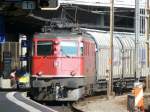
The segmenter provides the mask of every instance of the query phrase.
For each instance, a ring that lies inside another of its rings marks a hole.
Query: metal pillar
[[[146,79],[146,91],[150,90],[149,89],[149,19],[150,21],[149,16],[149,0],[147,0],[145,10],[145,30],[146,44],[146,66],[147,70]]]
[[[112,81],[113,73],[113,38],[114,24],[114,0],[110,0],[110,5],[111,3],[110,8],[110,61],[109,59],[110,63],[110,67],[109,80],[107,90],[107,95],[109,99],[109,96],[112,96],[113,88],[113,79]]]
[[[137,75],[138,63],[138,57],[137,59],[138,51],[138,44],[140,33],[140,11],[139,4],[139,0],[135,0],[135,57],[134,55],[135,62],[134,60],[135,64],[134,62],[135,70],[135,79],[139,77],[137,77],[138,73]]]

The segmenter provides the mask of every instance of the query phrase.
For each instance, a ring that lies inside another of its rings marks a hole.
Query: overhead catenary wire
[[[100,11],[96,9],[96,10],[91,9],[93,8],[88,8],[88,9],[78,6],[70,6],[72,7],[66,6],[62,6],[62,8],[64,8],[63,12],[67,14],[64,14],[68,17],[66,18],[71,21],[71,22],[76,24],[77,26],[78,19],[79,19],[77,15],[79,14],[76,14],[80,11],[88,12],[88,13],[100,15],[108,15],[109,17],[109,12],[111,11],[107,10],[104,10]],[[118,10],[117,11],[117,7],[115,11],[114,10],[115,15],[113,16],[118,17],[123,19],[125,18],[129,19],[133,21],[135,18],[134,16],[130,16],[131,14],[129,16],[129,12],[133,13],[134,15],[134,11],[133,9],[129,10],[124,9]],[[29,15],[29,16],[42,21],[47,21],[47,22],[51,21],[49,18],[39,17],[39,15],[35,15],[34,13],[30,14]],[[74,10],[74,14],[73,16],[70,12],[69,13],[67,9],[72,9]],[[141,18],[143,16],[144,19],[144,14],[140,14]],[[127,13],[126,15],[122,15],[125,13]],[[141,24],[144,24],[144,22],[141,22]],[[143,10],[142,8],[141,10]]]
[[[73,8],[77,8],[78,10],[86,12],[95,14],[99,15],[103,15],[101,14],[105,15],[109,15],[110,11],[98,11],[88,10],[77,6]],[[129,18],[134,19],[136,17],[132,16],[126,16],[119,14],[115,14],[116,18],[117,16],[120,17],[125,18]],[[118,11],[114,11],[114,13],[121,12],[121,13],[126,12],[128,13],[129,11]],[[130,11],[130,12],[134,12],[132,11]],[[67,14],[67,11],[66,12]]]
[[[125,18],[134,19],[136,17],[132,16],[126,16],[118,14],[115,14],[115,17],[120,17]],[[91,12],[91,13],[99,15],[109,15],[109,12],[105,12],[107,13],[103,12],[105,13],[101,12],[99,13]],[[73,19],[75,17],[71,16],[69,13],[68,14],[66,10],[67,15],[69,15],[69,17]]]

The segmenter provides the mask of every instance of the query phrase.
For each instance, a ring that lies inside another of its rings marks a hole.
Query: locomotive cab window
[[[44,56],[47,55],[52,55],[53,53],[53,43],[52,42],[42,41],[38,41],[37,44],[37,55],[41,56],[44,55]]]
[[[64,41],[60,42],[61,51],[61,55],[64,56],[77,56],[78,54],[78,46],[77,42],[73,41]]]

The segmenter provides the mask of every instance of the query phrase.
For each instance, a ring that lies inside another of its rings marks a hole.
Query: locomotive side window
[[[61,51],[61,55],[64,56],[77,56],[78,54],[78,47],[77,42],[71,41],[64,41],[60,42]]]
[[[80,45],[80,55],[83,55],[83,42],[81,42]]]
[[[52,55],[53,53],[53,43],[52,42],[42,41],[38,41],[37,44],[37,55],[40,55],[38,56],[43,55]]]

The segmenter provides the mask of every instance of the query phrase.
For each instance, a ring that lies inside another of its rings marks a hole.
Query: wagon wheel
[[[94,93],[93,88],[93,84],[90,84],[89,94],[91,97]]]

